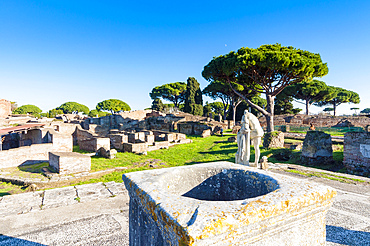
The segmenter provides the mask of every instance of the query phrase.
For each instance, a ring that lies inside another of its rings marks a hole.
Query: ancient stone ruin
[[[11,102],[7,100],[3,99],[0,99],[0,118],[5,118],[9,116],[10,114],[11,116]]]
[[[325,133],[321,131],[308,131],[306,135],[305,139],[303,143],[301,159],[302,162],[311,165],[322,165],[329,164],[333,162],[333,152],[331,135]]]
[[[368,132],[358,133],[354,132],[350,132],[345,134],[344,139],[344,149],[343,156],[344,154],[344,159],[343,163],[349,172],[356,174],[360,174],[364,176],[370,176],[370,133]]]

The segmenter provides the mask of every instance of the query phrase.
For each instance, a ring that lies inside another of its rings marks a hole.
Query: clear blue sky
[[[328,84],[352,90],[360,94],[361,101],[359,105],[345,104],[338,107],[338,114],[351,113],[349,107],[370,108],[370,1],[342,0],[330,1],[150,1],[83,1],[61,0],[57,1],[25,0],[1,0],[0,5],[0,98],[16,101],[18,105],[31,104],[37,105],[44,111],[57,107],[68,101],[76,101],[86,105],[92,110],[98,102],[106,99],[115,98],[125,101],[134,109],[143,109],[151,105],[149,93],[153,87],[167,83],[186,80],[190,75],[200,82],[202,90],[208,83],[200,76],[204,66],[214,57],[244,47],[256,48],[263,44],[279,43],[321,54],[323,61],[328,63],[330,73],[321,79]],[[321,109],[313,107],[312,111],[317,112]]]

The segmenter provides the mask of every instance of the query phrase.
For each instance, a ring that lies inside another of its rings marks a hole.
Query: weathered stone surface
[[[268,149],[273,148],[283,148],[284,146],[284,133],[279,131],[277,131],[270,133],[266,133],[264,137],[263,143],[263,147]]]
[[[333,189],[293,178],[226,162],[215,162],[181,167],[161,169],[124,174],[123,179],[130,196],[130,245],[276,245],[325,245],[325,215],[336,193]]]
[[[11,115],[11,102],[7,100],[3,99],[0,99],[0,118],[5,118],[9,115]]]
[[[65,187],[57,189],[47,190],[45,191],[44,196],[42,209],[46,209],[51,208],[64,206],[74,204],[78,202],[76,199],[77,198],[77,194],[76,189],[72,186],[68,187]]]
[[[103,147],[106,149],[110,149],[110,138],[97,137],[94,137],[86,139],[82,140],[79,140],[78,143],[80,149],[88,151],[95,152],[102,147]]]
[[[205,138],[211,136],[211,130],[209,129],[207,129],[203,131],[201,135],[204,139]]]
[[[308,131],[304,140],[302,150],[302,161],[308,164],[325,164],[329,163],[333,161],[333,155],[332,142],[331,135],[325,133],[321,131]]]
[[[105,158],[112,159],[116,158],[117,151],[114,149],[107,150],[103,147],[102,147],[96,152],[97,156],[103,157]]]
[[[92,170],[91,169],[91,157],[79,153],[73,152],[49,152],[49,165],[60,174],[64,175],[67,174],[83,172]]]
[[[77,191],[77,195],[79,198],[80,202],[82,202],[94,200],[108,197],[113,196],[103,184],[104,183],[100,182],[98,183],[81,185],[75,186],[75,187]]]
[[[109,182],[104,184],[110,193],[114,196],[122,194],[128,195],[127,189],[125,187],[123,183],[117,183],[113,181]]]
[[[123,143],[123,150],[126,152],[138,153],[142,153],[148,151],[148,144],[146,143]]]
[[[353,132],[345,133],[344,140],[344,149],[343,153],[344,157],[343,163],[346,169],[353,173],[357,173],[366,176],[370,176],[370,132],[358,133]]]
[[[118,150],[123,150],[123,143],[127,143],[128,141],[128,136],[125,134],[110,134],[109,136],[111,143],[112,147]]]
[[[0,199],[0,217],[5,216],[12,214],[21,214],[34,211],[37,211],[41,209],[42,200],[42,196],[43,192],[42,191],[38,191],[36,192],[32,192],[20,194],[16,196],[10,196],[12,195],[2,197],[2,199]]]

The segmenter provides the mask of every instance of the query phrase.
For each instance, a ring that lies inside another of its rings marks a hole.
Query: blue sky
[[[279,43],[321,54],[322,60],[328,63],[329,74],[321,79],[328,84],[348,89],[359,93],[362,102],[358,105],[345,104],[338,107],[338,114],[351,113],[350,107],[370,108],[370,34],[368,30],[370,25],[370,1],[234,1],[62,1],[2,0],[0,6],[0,98],[16,101],[18,105],[31,104],[37,105],[44,111],[57,107],[68,101],[76,101],[86,105],[92,110],[99,101],[111,98],[121,99],[129,104],[133,110],[150,107],[151,103],[149,93],[154,86],[179,81],[185,81],[189,77],[195,77],[203,88],[209,83],[200,76],[204,66],[214,57],[244,47],[256,48],[263,44]],[[312,107],[312,112],[320,112],[322,108]]]

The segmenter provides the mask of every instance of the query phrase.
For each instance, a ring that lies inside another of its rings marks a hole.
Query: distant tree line
[[[100,117],[109,115],[123,111],[130,111],[131,107],[126,103],[118,99],[109,99],[98,103],[95,109],[90,110],[87,106],[76,102],[67,102],[54,109],[49,110],[47,113],[40,113],[43,111],[35,105],[24,105],[17,108],[16,103],[12,103],[12,105],[15,105],[14,110],[11,112],[14,114],[27,114],[32,115],[36,117],[43,117],[54,118],[58,115],[63,114],[82,113],[91,117]]]

